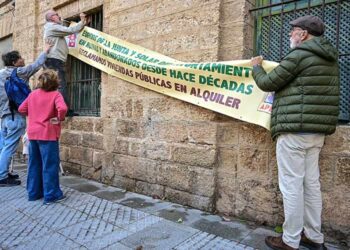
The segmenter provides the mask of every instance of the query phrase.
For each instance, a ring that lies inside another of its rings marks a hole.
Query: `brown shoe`
[[[304,246],[311,250],[327,250],[327,248],[324,243],[316,243],[308,239],[302,231],[300,245]]]
[[[295,248],[293,248],[285,244],[282,239],[282,236],[277,237],[269,236],[265,238],[265,241],[266,245],[275,250],[295,250]]]

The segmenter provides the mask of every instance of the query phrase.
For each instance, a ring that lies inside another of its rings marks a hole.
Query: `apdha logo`
[[[67,43],[68,47],[73,48],[77,47],[76,46],[77,35],[76,34],[72,34],[68,36],[66,40],[67,40]]]
[[[259,104],[258,111],[267,113],[271,114],[272,112],[272,106],[274,97],[274,93],[272,92],[270,92],[265,94],[263,99],[261,103]]]

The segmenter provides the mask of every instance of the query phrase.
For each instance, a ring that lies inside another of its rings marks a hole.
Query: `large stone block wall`
[[[156,93],[107,75],[103,73],[102,80],[101,117],[76,117],[67,119],[62,133],[61,144],[61,157],[65,169],[75,174],[140,193],[164,197],[172,201],[209,211],[236,216],[269,225],[277,225],[283,222],[282,199],[278,187],[275,143],[271,140],[269,132],[258,126],[239,121]],[[250,58],[253,54],[254,21],[249,11],[254,1],[236,0],[80,0],[31,1],[17,0],[15,14],[24,16],[23,20],[15,17],[14,33],[14,44],[31,62],[42,49],[43,17],[47,9],[54,8],[65,18],[103,5],[104,31],[110,34],[183,61],[212,61]],[[350,244],[350,151],[350,130],[348,126],[339,126],[336,133],[326,139],[320,162],[324,206],[323,213],[323,222],[326,233]],[[4,26],[4,17],[0,17],[0,27]]]

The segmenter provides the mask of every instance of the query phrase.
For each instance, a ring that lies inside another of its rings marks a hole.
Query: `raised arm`
[[[295,78],[299,70],[298,67],[298,57],[294,54],[290,54],[284,58],[278,66],[271,71],[272,72],[267,73],[261,65],[261,63],[254,64],[254,60],[255,58],[252,59],[253,69],[253,77],[256,83],[261,90],[268,92],[277,91],[281,89]]]
[[[82,30],[85,25],[85,23],[84,21],[80,21],[77,25],[69,27],[66,27],[61,25],[55,24],[57,25],[52,25],[52,28],[50,29],[48,37],[53,36],[58,37],[62,37],[79,32],[81,30]]]
[[[50,50],[52,46],[52,44],[50,41],[46,41],[44,46],[44,50],[39,56],[33,63],[23,67],[18,67],[17,72],[18,76],[24,79],[28,79],[38,71],[43,65],[44,64],[47,57],[47,55]]]

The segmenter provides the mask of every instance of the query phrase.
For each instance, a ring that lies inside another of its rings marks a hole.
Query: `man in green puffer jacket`
[[[271,128],[272,138],[277,139],[276,150],[279,184],[283,199],[285,220],[283,226],[283,235],[279,237],[268,237],[264,240],[268,246],[274,249],[297,249],[299,244],[318,249],[326,249],[324,242],[324,237],[321,231],[321,221],[322,201],[319,178],[319,154],[324,143],[325,136],[335,132],[339,111],[339,71],[337,50],[323,36],[325,26],[320,18],[313,16],[303,16],[291,22],[290,42],[291,50],[276,68],[267,74],[262,66],[262,57],[252,58],[251,63],[253,67],[253,76],[259,88],[264,91],[275,92],[271,120]]]

